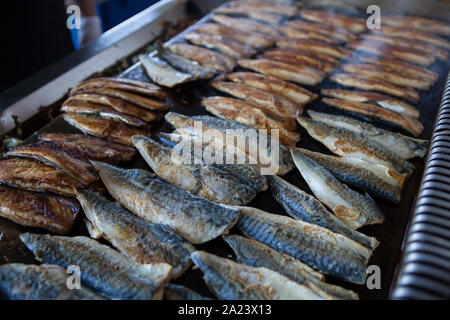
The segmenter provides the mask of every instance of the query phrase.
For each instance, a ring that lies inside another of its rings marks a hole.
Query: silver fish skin
[[[414,169],[414,165],[388,150],[380,144],[368,139],[367,137],[348,130],[343,128],[332,127],[323,122],[304,117],[297,117],[297,120],[302,127],[306,129],[311,136],[325,145],[329,150],[338,155],[347,158],[358,158],[367,162],[384,165],[404,175],[409,175]]]
[[[241,217],[236,225],[238,230],[245,236],[261,242],[265,244],[281,253],[287,254],[307,264],[315,269],[327,275],[333,276],[351,282],[359,284],[364,284],[366,275],[366,270],[368,261],[371,255],[370,250],[356,242],[342,235],[333,232],[325,228],[288,217],[269,213],[255,208],[245,207],[241,207]]]
[[[156,57],[149,57],[146,55],[141,55],[139,58],[141,63],[150,79],[154,82],[162,86],[171,88],[179,84],[194,80],[196,80],[194,76],[177,70],[172,67],[165,61]]]
[[[166,263],[141,264],[131,261],[120,253],[107,246],[103,245],[92,239],[82,236],[66,237],[25,233],[20,235],[20,239],[34,255],[37,260],[43,263],[55,264],[67,269],[71,265],[79,266],[81,273],[81,282],[94,290],[101,295],[113,299],[128,299],[137,300],[162,299],[164,287],[170,279],[172,267]]]
[[[353,229],[357,229],[365,225],[382,223],[384,220],[384,216],[380,210],[370,198],[351,189],[346,185],[342,183],[323,167],[318,164],[314,161],[295,149],[291,149],[291,153],[298,169],[311,190],[318,199],[332,210],[339,219]]]
[[[331,126],[341,128],[360,134],[381,145],[393,153],[406,160],[416,157],[424,157],[428,148],[428,141],[408,137],[399,133],[386,130],[379,128],[371,124],[343,116],[317,112],[308,109],[307,114],[314,120],[323,122]]]
[[[95,230],[91,235],[97,239],[101,237],[105,238],[116,248],[126,256],[138,263],[166,262],[172,266],[172,277],[176,278],[191,266],[190,255],[196,249],[190,243],[179,235],[169,227],[161,224],[153,224],[135,216],[117,203],[112,203],[105,198],[91,191],[85,190],[77,190],[77,198],[82,206],[88,221],[89,226]]]
[[[191,257],[194,263],[203,273],[205,282],[210,289],[219,299],[230,300],[317,300],[322,298],[320,296],[307,287],[299,284],[276,272],[266,268],[256,268],[252,267],[202,251],[195,251]]]
[[[74,290],[70,290],[67,285],[67,281],[68,275],[65,269],[55,265],[28,265],[17,263],[12,263],[0,266],[0,295],[9,300],[103,300],[106,299],[96,294],[83,286],[79,289]]]
[[[301,284],[306,286],[319,295],[324,299],[358,299],[358,295],[351,291],[335,285],[331,285],[323,281],[324,276],[298,260],[286,254],[282,254],[262,243],[258,241],[237,235],[229,235],[224,239],[230,246],[233,250],[239,262],[244,263],[253,267],[263,267],[275,271],[288,278]]]
[[[379,242],[375,238],[367,236],[350,228],[349,226],[327,210],[317,199],[284,180],[276,176],[270,176],[269,181],[273,197],[286,211],[289,215],[296,219],[323,227],[335,232],[343,235],[359,243],[369,249],[373,250],[378,246]]]
[[[168,283],[164,291],[164,299],[167,300],[213,300],[209,298],[201,295],[190,289],[184,286],[171,283]]]
[[[166,49],[162,48],[160,54],[162,58],[175,68],[181,71],[199,78],[204,79],[209,79],[217,73],[216,70],[211,69],[207,67],[202,66],[196,61],[191,60],[184,57],[176,54]]]
[[[172,151],[175,149],[168,148],[149,138],[144,136],[132,136],[133,143],[147,163],[158,176],[171,183],[190,192],[191,194],[216,202],[229,205],[241,205],[249,203],[257,195],[258,191],[250,187],[248,183],[244,184],[227,171],[222,170],[216,166],[205,164],[196,164],[189,153],[188,163],[182,163],[183,159],[174,160]]]
[[[99,162],[92,161],[109,193],[125,207],[139,217],[153,223],[165,224],[173,229],[179,234],[193,244],[201,244],[228,232],[238,219],[240,210],[234,207],[219,204],[199,197],[194,196],[185,190],[169,183],[144,170],[136,169],[127,170]]]
[[[381,171],[381,165],[380,168],[380,172],[370,170],[373,165],[362,160],[358,163],[357,159],[352,159],[353,161],[342,157],[327,155],[321,153],[315,152],[300,148],[296,148],[297,151],[302,153],[329,171],[340,180],[357,187],[383,200],[394,203],[398,203],[401,198],[401,191],[402,189],[399,181],[397,181],[392,177]],[[401,180],[403,177],[396,177]],[[384,167],[385,171],[388,168]]]

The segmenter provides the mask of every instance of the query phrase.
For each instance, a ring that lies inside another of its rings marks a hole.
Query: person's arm
[[[80,8],[82,17],[81,22],[81,31],[79,37],[79,42],[80,46],[94,40],[99,37],[102,33],[102,29],[100,17],[97,15],[96,6],[95,0],[77,0],[76,3]]]

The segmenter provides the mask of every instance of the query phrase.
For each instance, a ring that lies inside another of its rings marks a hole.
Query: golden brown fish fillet
[[[300,107],[316,99],[317,95],[301,87],[289,82],[280,79],[276,77],[250,72],[236,72],[227,75],[227,79],[237,83],[241,83],[267,91],[275,93],[289,99],[295,103]]]
[[[330,79],[333,81],[345,86],[385,93],[398,97],[406,99],[414,103],[418,102],[420,98],[418,92],[413,89],[409,88],[402,87],[391,84],[385,82],[380,80],[370,79],[365,77],[352,74],[339,73],[331,76]]]
[[[129,146],[133,146],[131,139],[132,135],[149,135],[149,131],[135,127],[129,126],[123,123],[82,114],[72,113],[65,113],[63,117],[69,124],[77,128],[87,134],[106,139]]]
[[[244,45],[237,41],[232,38],[224,36],[204,34],[204,33],[191,32],[184,36],[185,39],[194,44],[204,46],[210,49],[216,49],[220,51],[226,55],[237,59],[251,56],[255,54],[256,52],[254,48],[248,45]]]
[[[284,38],[277,41],[277,46],[283,48],[302,49],[306,49],[331,56],[332,57],[340,59],[348,57],[349,53],[346,49],[338,46],[325,43],[321,41],[309,39],[298,39]]]
[[[238,15],[248,16],[247,17],[249,18],[262,21],[270,24],[277,25],[281,22],[282,18],[280,15],[276,15],[274,14],[261,11],[248,10],[244,8],[234,7],[236,8],[230,7],[220,7],[214,10],[215,13],[223,14]]]
[[[366,30],[366,23],[364,19],[349,16],[337,13],[319,10],[305,9],[300,9],[300,15],[303,19],[315,22],[331,25],[337,27],[341,27],[349,30],[355,33],[360,33]]]
[[[126,162],[132,160],[136,154],[136,150],[134,148],[102,139],[81,134],[46,133],[39,135],[39,139],[43,141],[50,141],[57,148],[78,158],[87,160],[90,159],[111,162]]]
[[[66,196],[70,196],[75,197],[75,188],[85,188],[86,184],[70,176],[62,169],[58,169],[35,161],[24,159],[9,159],[0,161],[0,183],[3,184],[31,191],[42,192],[50,192]]]
[[[79,204],[76,200],[59,196],[32,192],[4,186],[0,186],[0,216],[4,217],[17,223],[26,226],[43,228],[61,234],[65,234],[69,232],[72,227],[80,208]]]
[[[373,32],[375,33],[379,33],[387,35],[409,39],[413,40],[420,41],[450,50],[450,41],[447,40],[433,33],[429,32],[425,32],[409,29],[411,28],[394,27],[384,26],[380,29]]]
[[[393,15],[385,15],[383,18],[383,22],[385,25],[397,27],[403,27],[422,31],[435,33],[447,36],[450,36],[450,24],[445,22],[434,19],[415,16]]]
[[[289,26],[281,26],[277,28],[281,32],[287,37],[294,39],[309,39],[322,41],[326,43],[335,44],[339,43],[338,42],[338,41],[326,35],[324,35],[315,31],[307,30],[299,30]]]
[[[274,60],[294,65],[307,65],[315,68],[320,70],[324,72],[329,72],[335,67],[331,65],[318,59],[311,58],[307,56],[305,56],[298,54],[275,49],[265,53],[259,56],[259,58]]]
[[[277,61],[265,59],[242,59],[237,61],[240,67],[252,70],[265,74],[274,76],[284,80],[292,81],[300,84],[315,85],[321,82],[325,75],[325,73],[317,69],[307,66],[295,66],[285,63]]]
[[[322,102],[326,104],[347,112],[360,114],[360,115],[372,117],[380,120],[384,122],[390,123],[405,130],[409,132],[415,136],[419,136],[423,130],[423,126],[418,120],[407,117],[399,113],[394,112],[372,104],[362,103],[351,101],[336,99],[327,98],[323,98]]]
[[[383,80],[390,83],[401,86],[407,87],[411,87],[417,89],[427,90],[431,87],[431,82],[426,79],[422,77],[411,75],[405,72],[395,70],[389,67],[380,65],[366,64],[363,63],[359,64],[348,63],[340,66],[341,69],[347,72],[359,75],[362,75],[368,78],[375,79]]]
[[[264,34],[275,37],[279,36],[280,34],[275,28],[269,25],[255,21],[250,19],[242,18],[236,18],[218,14],[214,14],[211,18],[215,22],[231,27],[237,27],[237,26],[241,28],[245,31],[250,31],[259,33]]]
[[[286,98],[277,95],[248,85],[233,82],[215,81],[211,85],[216,89],[229,94],[240,99],[246,100],[250,103],[257,105],[286,121],[289,121],[289,118],[295,119],[297,112],[302,113],[302,108],[297,106],[293,102]],[[295,120],[293,120],[294,128],[295,129],[296,125]]]
[[[188,59],[196,61],[201,65],[212,69],[224,72],[229,72],[233,70],[236,65],[235,60],[225,55],[218,52],[197,46],[187,44],[183,43],[175,43],[171,44],[166,47],[172,52],[176,54],[180,55]]]
[[[339,59],[337,58],[332,57],[329,55],[312,50],[308,49],[300,48],[280,47],[276,47],[278,48],[273,49],[267,52],[275,51],[280,52],[284,52],[289,53],[308,58],[321,61],[324,63],[331,65],[334,67],[338,65],[339,63]]]
[[[280,4],[276,4],[267,2],[253,1],[230,1],[227,5],[233,8],[241,8],[246,9],[250,11],[260,11],[273,13],[283,15],[289,17],[293,17],[297,15],[298,11],[296,7],[294,6]]]
[[[285,22],[286,25],[299,30],[309,31],[313,31],[330,37],[338,41],[343,42],[347,42],[357,40],[357,36],[353,33],[344,28],[339,27],[335,27],[330,25],[320,23],[316,23],[300,20],[292,20]]]
[[[269,113],[253,105],[243,101],[231,98],[223,97],[209,97],[207,98],[203,98],[201,103],[207,110],[216,116],[224,119],[238,122],[259,129],[267,129],[270,135],[272,129],[279,129],[279,134],[280,142],[285,145],[290,146],[294,146],[300,139],[299,133],[287,130],[284,123],[276,119]]]

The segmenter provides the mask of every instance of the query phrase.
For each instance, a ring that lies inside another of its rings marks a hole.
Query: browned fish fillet
[[[327,98],[323,98],[322,102],[328,105],[332,106],[350,113],[356,113],[360,115],[367,116],[374,118],[386,123],[386,122],[397,126],[409,132],[415,136],[418,136],[423,130],[423,126],[418,120],[403,116],[402,114],[394,112],[372,104],[362,103],[351,101],[336,99]]]
[[[243,15],[253,19],[259,20],[270,24],[276,25],[280,23],[282,19],[281,15],[276,15],[271,13],[260,11],[248,10],[244,8],[234,7],[220,7],[216,9],[215,8],[215,12],[221,14],[239,15]]]
[[[269,25],[255,21],[250,19],[242,18],[235,18],[223,15],[214,14],[211,18],[215,22],[231,27],[237,27],[241,28],[245,31],[251,31],[271,36],[276,37],[280,35],[276,29]]]
[[[126,162],[132,160],[136,154],[136,150],[133,148],[98,138],[81,134],[46,133],[39,135],[39,139],[43,141],[50,141],[62,150],[78,158],[87,160],[89,159],[112,162]]]
[[[255,49],[251,46],[242,44],[232,38],[224,36],[217,35],[213,35],[201,33],[192,32],[184,36],[185,39],[194,44],[204,46],[210,49],[217,49],[226,55],[237,59],[245,57],[250,57],[256,53]]]
[[[446,61],[450,57],[447,51],[430,44],[403,38],[386,35],[376,34],[368,34],[363,36],[363,39],[367,40],[387,43],[392,45],[396,45],[408,48],[410,48],[425,52],[430,55],[434,55],[437,59]]]
[[[298,132],[289,131],[285,128],[285,124],[276,119],[269,113],[253,105],[243,101],[231,98],[223,97],[210,97],[202,99],[202,104],[206,109],[206,110],[219,117],[228,120],[239,122],[257,129],[267,129],[270,134],[272,129],[279,129],[279,137],[282,144],[290,146],[294,146],[300,139]]]
[[[418,66],[398,59],[389,58],[385,57],[374,57],[365,56],[358,58],[361,60],[368,63],[383,65],[387,66],[393,69],[411,74],[417,76],[421,76],[434,82],[438,79],[439,75],[438,73],[434,72],[423,67]]]
[[[450,41],[447,40],[433,33],[429,32],[425,32],[409,29],[411,28],[402,28],[394,27],[384,26],[380,29],[373,32],[378,33],[389,35],[418,41],[422,41],[430,44],[450,50]]]
[[[380,106],[386,109],[400,113],[412,118],[416,119],[420,116],[419,110],[409,104],[397,99],[391,97],[387,95],[373,92],[363,91],[348,90],[332,89],[322,89],[321,92],[323,95],[340,99],[347,100],[364,103],[375,103]]]
[[[339,43],[338,42],[338,41],[332,38],[327,35],[322,34],[315,31],[307,30],[299,30],[289,26],[281,26],[277,28],[277,29],[282,32],[285,36],[294,39],[310,39],[322,41],[326,43],[335,44]]]
[[[82,100],[70,99],[70,101],[66,101],[62,104],[61,111],[64,112],[85,113],[89,114],[93,114],[103,118],[119,121],[135,126],[146,126],[147,123],[138,118],[129,115],[123,114],[108,106],[100,104],[93,103]]]
[[[398,71],[386,66],[370,64],[363,64],[365,63],[357,64],[350,63],[348,64],[344,64],[340,66],[341,69],[347,72],[365,76],[365,77],[383,80],[396,85],[415,88],[418,89],[427,90],[431,87],[431,82],[424,78],[406,73],[407,72]]]
[[[172,52],[180,55],[188,59],[196,61],[201,65],[212,69],[224,72],[229,72],[233,70],[236,64],[234,60],[227,56],[215,51],[200,47],[183,43],[176,43],[170,44],[167,48]]]
[[[414,16],[392,15],[384,15],[383,18],[383,22],[385,25],[397,27],[402,27],[440,34],[447,36],[450,36],[450,24],[445,22],[429,18]]]
[[[319,53],[326,54],[333,57],[340,59],[348,57],[348,51],[344,48],[338,46],[325,43],[324,42],[310,39],[295,39],[285,38],[277,41],[277,46],[282,48],[305,49],[311,50]]]
[[[35,161],[24,159],[8,159],[6,160],[0,161],[0,183],[3,184],[31,191],[42,192],[50,192],[66,196],[70,196],[74,197],[76,195],[75,190],[77,188],[84,188],[87,186],[80,181],[70,176],[62,169],[58,169]]]
[[[242,59],[238,61],[238,65],[245,68],[266,74],[270,75],[275,76],[281,79],[295,82],[301,84],[311,85],[315,85],[321,82],[325,75],[325,73],[317,69],[307,66],[295,66],[285,63],[277,61],[265,59]]]
[[[349,16],[337,13],[319,10],[305,9],[300,9],[300,16],[304,19],[311,21],[330,25],[347,29],[355,33],[363,32],[366,28],[366,23],[364,19]]]
[[[117,111],[127,115],[133,116],[147,122],[157,121],[162,118],[162,114],[154,112],[144,108],[139,107],[135,105],[118,98],[115,98],[97,94],[90,94],[80,93],[82,94],[77,94],[67,99],[62,105],[67,105],[71,104],[74,100],[79,101],[83,101],[92,103],[105,105],[110,107]]]
[[[273,45],[273,41],[272,37],[250,31],[246,31],[242,30],[237,27],[231,27],[223,25],[216,23],[206,23],[198,26],[195,30],[197,32],[206,33],[224,36],[232,38],[244,44],[249,45],[255,48],[265,48]]]
[[[147,109],[159,111],[164,110],[168,108],[167,104],[161,101],[152,99],[132,93],[126,91],[114,89],[104,88],[84,88],[76,92],[79,93],[86,93],[102,95],[121,99]]]
[[[297,15],[298,11],[296,7],[288,5],[269,3],[270,2],[250,1],[230,1],[227,5],[233,8],[241,8],[246,9],[250,11],[260,11],[274,13],[282,15],[289,17],[293,17]]]
[[[238,83],[219,81],[214,81],[212,85],[215,89],[229,94],[235,97],[245,100],[262,108],[270,112],[281,119],[287,122],[287,123],[292,122],[290,126],[290,130],[295,130],[296,126],[295,116],[302,113],[302,108],[297,105],[288,99],[266,91],[247,85]],[[290,120],[287,118],[293,118]]]
[[[339,27],[335,27],[330,25],[320,23],[316,23],[300,20],[292,20],[285,23],[285,24],[293,28],[300,30],[309,31],[313,31],[330,37],[338,41],[347,42],[357,40],[357,36],[353,33],[344,28]]]
[[[348,43],[348,47],[360,51],[368,52],[372,54],[383,56],[391,57],[403,60],[424,66],[428,66],[433,63],[437,59],[433,56],[429,55],[424,51],[395,45],[387,44],[382,42],[374,41],[357,41]]]
[[[238,83],[242,83],[253,87],[272,92],[285,97],[298,104],[300,107],[312,101],[317,98],[317,95],[303,88],[291,83],[272,76],[249,72],[235,72],[227,75],[227,78],[232,81]]]
[[[91,79],[81,82],[72,89],[69,94],[70,96],[74,95],[78,91],[88,88],[104,88],[115,89],[132,92],[145,95],[152,96],[156,97],[160,99],[165,99],[166,95],[162,88],[154,84],[131,79],[119,78],[102,77],[98,78]]]
[[[327,54],[321,53],[318,52],[313,50],[300,48],[280,47],[273,49],[270,51],[285,52],[293,54],[304,57],[307,57],[311,59],[323,61],[323,62],[333,66],[334,67],[338,65],[339,63],[339,59],[333,57]]]
[[[0,186],[0,216],[4,217],[17,223],[26,226],[43,228],[61,234],[67,234],[71,229],[79,211],[80,207],[76,200],[59,196],[32,192],[4,186]]]
[[[335,67],[330,64],[320,60],[294,53],[280,50],[273,50],[260,55],[259,58],[279,61],[293,65],[307,65],[315,68],[320,70],[324,72],[329,72]]]
[[[411,88],[400,87],[392,84],[386,83],[384,81],[366,78],[366,77],[350,74],[339,73],[331,76],[330,79],[344,86],[346,86],[368,90],[376,91],[389,94],[398,97],[406,99],[414,103],[418,102],[420,98],[418,92]]]
[[[132,135],[149,135],[149,131],[127,125],[123,123],[88,115],[75,113],[66,113],[62,116],[69,124],[77,128],[87,134],[102,138],[105,138],[124,145],[133,146],[131,139]]]

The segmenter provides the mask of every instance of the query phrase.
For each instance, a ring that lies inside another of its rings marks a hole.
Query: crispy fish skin
[[[79,204],[75,200],[59,196],[32,192],[4,186],[0,186],[0,215],[17,223],[26,226],[43,228],[61,234],[65,234],[69,232],[80,210]]]
[[[311,85],[316,85],[322,81],[326,73],[312,67],[304,65],[302,66],[296,65],[292,65],[278,61],[258,58],[259,59],[239,59],[237,62],[240,67],[245,68],[265,74],[277,77],[281,79],[295,82],[300,84]]]
[[[353,33],[344,28],[332,26],[327,24],[317,23],[300,20],[289,20],[291,21],[286,21],[286,25],[299,30],[313,31],[330,37],[338,41],[343,42],[347,42],[357,40],[357,36]]]
[[[350,189],[347,185],[340,182],[327,170],[313,160],[309,158],[302,153],[293,148],[291,152],[294,162],[313,193],[319,200],[332,210],[339,219],[351,228],[355,230],[365,225],[378,224],[384,222],[384,216],[373,200],[364,195]]]
[[[349,54],[348,50],[342,47],[316,40],[310,39],[299,39],[286,38],[278,40],[276,43],[279,48],[301,49],[306,49],[314,51],[319,53],[328,55],[334,58],[340,59],[347,58]]]
[[[94,240],[83,236],[67,237],[22,233],[19,238],[40,262],[55,264],[67,269],[71,264],[79,267],[81,271],[81,282],[103,296],[113,299],[127,299],[137,300],[162,299],[164,287],[170,279],[172,268],[168,263],[139,264],[130,260],[117,251]]]
[[[309,39],[321,41],[327,43],[333,44],[337,44],[338,42],[334,39],[329,37],[329,36],[310,30],[305,30],[299,31],[299,30],[289,26],[286,25],[276,28],[281,32],[287,37],[294,39]]]
[[[392,95],[398,97],[406,99],[414,103],[418,102],[420,98],[418,92],[411,88],[406,88],[387,83],[381,80],[369,79],[369,78],[353,74],[338,73],[330,76],[331,80],[341,85],[380,92]]]
[[[404,115],[415,119],[419,118],[420,114],[418,109],[409,104],[402,101],[380,93],[364,91],[345,90],[339,89],[322,89],[321,92],[323,95],[344,100],[348,100],[356,102],[365,103],[374,103],[384,108]]]
[[[98,177],[90,164],[83,160],[72,157],[68,154],[54,148],[51,142],[46,141],[43,141],[32,144],[26,145],[21,145],[3,154],[8,157],[10,156],[33,159],[41,162],[45,164],[56,168],[65,170],[66,173],[72,177],[87,184],[97,181]]]
[[[366,137],[343,128],[338,128],[330,126],[323,122],[303,117],[296,117],[299,124],[306,129],[311,136],[322,143],[332,152],[342,157],[349,158],[358,158],[367,162],[378,164],[386,166],[403,175],[409,175],[414,169],[414,165],[398,156],[379,144],[370,140]]]
[[[401,188],[398,182],[392,181],[393,179],[380,174],[378,175],[368,169],[369,164],[364,162],[364,166],[358,166],[357,164],[340,157],[327,155],[299,148],[296,148],[296,151],[300,152],[313,160],[317,163],[325,168],[341,181],[355,186],[367,192],[372,194],[381,199],[394,203],[399,203],[401,196]]]
[[[163,86],[171,88],[177,85],[198,79],[196,76],[179,71],[172,67],[165,61],[157,57],[150,57],[146,55],[140,55],[139,59],[144,69],[151,80]]]
[[[256,1],[230,1],[227,5],[233,8],[241,8],[253,11],[259,11],[268,12],[276,14],[283,15],[289,17],[293,17],[297,15],[298,11],[296,7],[289,5],[276,3],[276,4],[272,3]]]
[[[282,254],[268,246],[258,241],[237,235],[229,235],[224,239],[230,246],[233,250],[239,262],[244,263],[252,267],[260,268],[263,267],[274,271],[296,282],[309,288],[324,299],[350,299],[355,300],[359,297],[353,292],[337,286],[328,284],[323,281],[323,275],[315,271],[307,265],[296,259],[286,254]]]
[[[249,18],[257,20],[268,23],[273,25],[277,25],[281,22],[282,18],[281,16],[270,13],[259,11],[251,11],[244,8],[240,8],[238,7],[234,8],[226,7],[220,7],[216,9],[215,8],[214,12],[219,14],[223,14],[228,15],[226,14],[235,15],[243,15]]]
[[[249,31],[267,35],[269,36],[276,37],[280,35],[278,31],[272,26],[262,23],[250,19],[244,18],[237,18],[231,17],[224,15],[219,14],[215,14],[210,17],[213,21],[223,25],[231,27],[242,26],[244,31]]]
[[[450,24],[434,19],[415,16],[393,15],[385,15],[385,24],[389,26],[400,27],[405,27],[423,31],[435,33],[450,36]]]
[[[359,33],[363,32],[366,28],[366,24],[364,19],[349,16],[337,13],[320,10],[304,9],[300,9],[300,15],[303,19],[315,22],[322,23],[330,24],[336,27],[341,27],[349,30],[354,33]]]
[[[386,123],[390,125],[404,130],[412,134],[416,137],[420,135],[423,130],[423,125],[416,119],[410,118],[403,115],[372,104],[349,101],[339,99],[323,98],[322,102],[328,105],[351,114],[355,114],[372,122],[379,122]]]
[[[153,223],[161,223],[170,227],[193,244],[200,244],[215,238],[220,235],[227,232],[236,222],[239,216],[239,210],[233,207],[217,204],[208,200],[193,196],[188,192],[164,181],[143,170],[128,170],[115,167],[104,163],[92,161],[110,194],[126,208],[139,217]]]
[[[208,79],[212,77],[217,73],[215,69],[213,69],[201,66],[197,61],[191,60],[167,50],[161,46],[158,50],[158,55],[166,61],[172,66],[177,69],[188,74],[190,74],[201,79]]]
[[[200,65],[223,72],[229,72],[233,70],[236,64],[234,59],[215,51],[197,46],[191,45],[184,43],[174,43],[167,46],[170,51],[180,55],[186,58],[199,62]]]
[[[96,239],[102,237],[108,240],[116,248],[126,256],[138,263],[166,262],[172,266],[172,275],[175,279],[191,266],[190,255],[196,248],[167,226],[160,224],[151,224],[144,220],[137,217],[118,204],[110,202],[105,198],[91,191],[85,190],[77,190],[77,197],[91,226],[96,231]]]
[[[206,297],[203,296],[184,286],[171,283],[170,283],[166,285],[164,292],[164,299],[167,300],[211,300],[210,298]]]
[[[257,194],[257,189],[253,188],[249,183],[241,183],[241,179],[237,178],[227,170],[226,171],[216,166],[207,164],[197,164],[190,158],[191,162],[186,164],[178,163],[172,159],[172,149],[164,146],[157,142],[149,138],[142,136],[133,136],[133,143],[139,151],[144,159],[157,175],[169,182],[188,191],[192,194],[215,202],[231,205],[241,205],[249,203]]]
[[[374,31],[377,35],[379,33],[397,37],[399,37],[418,41],[422,41],[445,49],[450,50],[450,41],[447,40],[435,34],[429,32],[425,32],[416,30],[411,30],[410,28],[396,27],[383,26],[381,29]]]
[[[62,118],[70,124],[83,132],[100,138],[105,138],[114,142],[129,146],[132,146],[131,136],[139,134],[144,135],[149,134],[148,130],[130,126],[123,123],[82,114],[72,113],[65,113]]]
[[[235,72],[227,75],[227,79],[237,83],[241,83],[260,89],[275,93],[289,99],[300,106],[302,106],[312,101],[317,98],[317,95],[299,86],[272,76],[249,72]]]
[[[31,191],[42,192],[50,192],[65,196],[75,196],[75,188],[84,188],[87,186],[80,181],[68,175],[64,170],[45,165],[31,160],[21,159],[9,159],[7,160],[0,161],[0,183],[11,186],[20,188]]]
[[[49,141],[58,148],[78,158],[87,160],[88,159],[121,162],[127,162],[131,160],[136,156],[136,149],[127,146],[91,136],[80,134],[48,133],[44,133],[38,136],[40,141]]]
[[[105,300],[87,288],[81,287],[80,289],[70,290],[67,285],[67,280],[68,276],[66,270],[58,266],[52,265],[28,265],[17,263],[13,263],[0,266],[0,293],[6,298],[12,300]]]
[[[423,158],[428,148],[428,141],[411,138],[403,135],[376,127],[366,122],[359,121],[354,119],[343,116],[321,113],[310,110],[309,109],[308,114],[312,119],[323,122],[329,125],[346,129],[365,136],[383,146],[403,159],[410,159],[418,156]]]
[[[334,66],[320,60],[312,58],[291,52],[280,50],[272,50],[259,56],[259,58],[273,60],[282,62],[294,65],[301,65],[299,66],[305,65],[310,66],[324,72],[328,72],[332,70]]]
[[[356,242],[342,235],[333,232],[328,229],[284,216],[268,213],[255,208],[245,207],[241,207],[241,216],[236,226],[243,235],[261,242],[276,250],[281,253],[287,254],[307,264],[316,270],[320,271],[328,275],[340,278],[353,283],[363,284],[365,280],[367,263],[370,257],[370,251]]]
[[[203,278],[208,286],[219,299],[232,300],[242,299],[249,300],[302,300],[321,299],[320,296],[307,287],[299,284],[278,273],[266,268],[256,268],[235,262],[229,259],[222,258],[204,251],[195,251],[191,257],[194,263],[204,274]]]
[[[378,246],[379,242],[375,238],[369,237],[359,232],[355,231],[331,213],[317,200],[312,196],[306,193],[295,186],[290,184],[286,181],[276,176],[270,176],[269,181],[273,197],[286,211],[289,215],[296,219],[323,227],[335,232],[343,235],[359,243],[369,249],[373,250]],[[299,149],[295,148],[290,152],[297,153]]]

